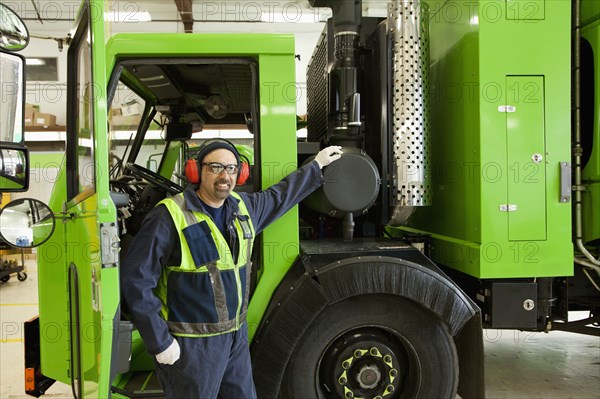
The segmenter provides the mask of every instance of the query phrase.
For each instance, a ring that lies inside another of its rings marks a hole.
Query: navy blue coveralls
[[[177,337],[181,350],[181,358],[172,365],[157,364],[156,372],[168,398],[187,398],[204,399],[223,398],[234,399],[257,398],[252,377],[248,340],[247,322],[239,330],[214,336],[198,338]],[[181,249],[178,233],[168,210],[164,205],[159,205],[148,214],[129,248],[121,269],[121,283],[123,299],[139,332],[150,354],[155,355],[167,349],[174,339],[165,321],[160,315],[161,303],[152,290],[156,287],[164,266],[181,265]],[[324,183],[318,162],[312,161],[289,175],[278,183],[263,191],[255,193],[239,193],[249,212],[256,234],[260,232]],[[234,213],[237,209],[237,200],[230,195],[223,204],[231,251],[236,251],[238,237],[233,226]],[[184,192],[185,203],[188,209],[209,214],[196,193],[196,187],[189,185]]]

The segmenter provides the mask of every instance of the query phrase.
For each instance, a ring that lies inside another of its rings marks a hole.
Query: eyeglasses
[[[225,170],[229,175],[233,175],[237,173],[238,171],[238,165],[234,164],[225,165],[220,163],[215,162],[211,162],[209,163],[203,163],[202,165],[208,166],[211,173],[216,174],[220,174]]]

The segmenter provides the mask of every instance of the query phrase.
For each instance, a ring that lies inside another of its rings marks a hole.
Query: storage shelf
[[[254,137],[251,133],[246,130],[206,130],[192,135],[192,140],[198,139],[224,138],[229,139],[253,139]],[[25,142],[47,142],[66,141],[66,131],[44,130],[37,130],[33,131],[25,131]],[[137,132],[130,130],[121,130],[115,132],[114,138],[117,140],[130,140],[128,139]],[[151,140],[162,140],[161,131],[151,131],[146,134],[146,139]]]
[[[219,138],[230,139],[247,139],[251,140],[255,137],[251,133],[243,129],[233,129],[229,130],[205,130],[201,132],[194,133],[191,140]],[[25,133],[25,142],[64,142],[66,139],[66,131],[37,129],[35,130],[27,130]],[[121,141],[126,141],[136,132],[132,130],[120,130],[115,132],[115,139]],[[146,137],[149,140],[162,140],[161,131],[149,131]],[[306,138],[306,129],[302,129],[297,132],[297,138]]]

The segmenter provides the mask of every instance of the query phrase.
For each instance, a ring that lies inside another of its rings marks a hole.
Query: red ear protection
[[[197,160],[195,158],[191,158],[186,161],[185,168],[185,175],[189,183],[195,184],[199,183],[200,179],[200,171]],[[236,185],[243,185],[247,180],[250,176],[250,169],[249,164],[245,162],[241,162],[240,167],[238,173]]]
[[[241,162],[236,185],[243,185],[247,181],[250,176],[250,168],[249,164],[245,162]]]
[[[195,158],[191,158],[186,161],[185,168],[185,176],[189,183],[195,184],[199,183],[200,177],[200,175],[197,162]]]

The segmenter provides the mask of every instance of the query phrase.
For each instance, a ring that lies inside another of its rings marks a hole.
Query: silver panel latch
[[[118,225],[115,223],[102,223],[100,226],[101,257],[102,263],[102,268],[117,267],[119,261],[120,241],[118,233]]]
[[[571,201],[572,191],[572,170],[570,162],[560,162],[560,203],[567,203]]]
[[[499,206],[500,211],[506,212],[510,212],[517,211],[517,205],[513,204],[503,204]]]
[[[498,112],[507,113],[512,113],[516,112],[516,107],[514,106],[508,105],[504,105],[502,106],[498,106]]]

